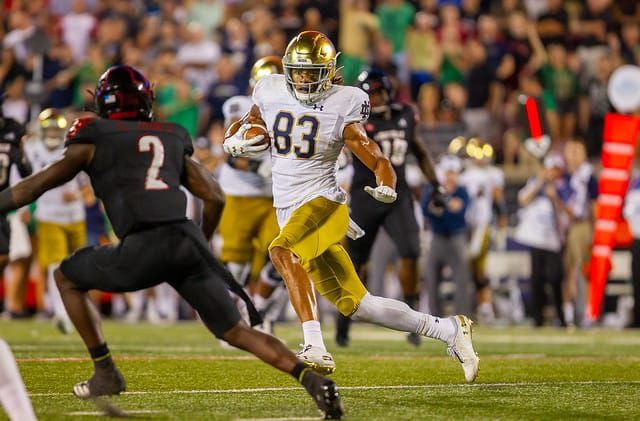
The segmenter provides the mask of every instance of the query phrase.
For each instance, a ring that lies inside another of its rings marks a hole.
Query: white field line
[[[259,361],[256,356],[248,355],[212,355],[170,356],[160,355],[138,356],[126,356],[115,356],[113,360],[120,361],[167,361],[171,360],[190,361]],[[339,358],[343,360],[360,360],[364,359],[372,361],[398,361],[451,359],[449,355],[421,355],[371,356],[354,356],[344,355]],[[519,360],[548,359],[568,359],[567,355],[559,355],[551,356],[541,353],[517,353],[513,354],[480,355],[484,361]],[[25,363],[89,362],[91,358],[87,357],[25,357],[15,358],[18,363]],[[640,361],[640,355],[636,356],[617,356],[601,355],[587,356],[570,356],[572,361],[600,361],[623,360],[629,362],[635,362]]]
[[[640,380],[636,381],[570,381],[548,382],[519,382],[460,384],[438,384],[416,385],[352,386],[343,386],[339,389],[346,390],[362,391],[371,390],[384,390],[393,389],[397,390],[416,389],[438,389],[461,388],[493,388],[516,387],[562,386],[618,385],[640,385]],[[196,390],[143,391],[133,391],[120,393],[122,395],[181,395],[204,394],[249,394],[267,392],[279,392],[302,391],[302,387],[268,387],[264,388],[222,389]],[[50,392],[48,393],[34,393],[28,394],[32,397],[72,396],[71,392]]]
[[[65,413],[65,415],[74,416],[105,416],[104,411],[76,411],[72,412]],[[126,410],[126,413],[131,415],[134,414],[157,414],[162,413],[162,411],[156,410]]]

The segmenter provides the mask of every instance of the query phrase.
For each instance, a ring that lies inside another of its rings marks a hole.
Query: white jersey
[[[271,149],[274,205],[277,209],[299,205],[320,196],[341,203],[346,203],[347,195],[339,186],[336,177],[336,163],[344,143],[342,136],[344,128],[349,124],[366,120],[370,109],[368,95],[359,88],[347,86],[332,86],[324,98],[311,106],[302,105],[287,89],[284,75],[269,75],[260,79],[254,88],[253,101],[259,108],[270,134],[272,143]]]
[[[233,196],[250,197],[272,197],[272,186],[271,179],[252,171],[245,171],[236,169],[225,162],[220,168],[218,176],[218,181],[225,194]],[[223,112],[226,122],[239,119],[247,113],[251,108],[253,104],[251,97],[238,95],[230,98],[225,101],[223,105]],[[257,160],[269,160],[269,153],[265,153],[264,157]]]
[[[76,177],[64,184],[50,190],[41,195],[36,202],[36,209],[34,214],[34,218],[39,221],[61,224],[67,224],[85,221],[85,208],[80,191],[80,186],[77,175]],[[48,150],[41,141],[25,142],[25,153],[30,161],[35,172],[58,160],[62,155],[64,148],[61,147],[54,150]],[[65,192],[72,192],[76,194],[77,200],[66,201],[62,198]]]
[[[470,198],[470,204],[466,216],[467,221],[469,225],[475,228],[485,226],[491,223],[493,212],[493,192],[495,188],[504,188],[504,174],[499,168],[492,166],[477,166],[473,165],[465,169],[465,170],[459,177],[459,183],[464,186],[468,193]]]

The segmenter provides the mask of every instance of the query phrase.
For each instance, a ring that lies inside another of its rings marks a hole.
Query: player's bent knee
[[[359,303],[355,299],[355,297],[351,296],[341,298],[335,303],[336,307],[341,314],[348,317],[355,313],[358,307]]]

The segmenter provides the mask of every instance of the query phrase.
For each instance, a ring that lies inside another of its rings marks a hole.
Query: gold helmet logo
[[[336,61],[338,54],[333,44],[326,35],[316,31],[305,31],[300,33],[289,42],[282,60],[287,87],[297,100],[308,106],[317,102],[326,94],[336,73]]]
[[[266,56],[257,60],[252,67],[250,74],[250,79],[249,83],[251,87],[254,87],[258,80],[260,80],[262,77],[274,74],[283,74],[282,58],[276,56]]]

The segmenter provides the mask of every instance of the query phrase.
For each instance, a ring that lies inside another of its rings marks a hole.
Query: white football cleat
[[[447,352],[461,363],[464,373],[466,381],[470,383],[476,379],[479,367],[479,359],[473,347],[472,338],[472,326],[473,322],[466,316],[462,315],[457,315],[451,317],[456,327],[456,332],[453,343],[448,346]]]
[[[318,347],[310,345],[303,345],[303,349],[296,354],[297,358],[314,370],[319,373],[325,375],[331,374],[335,372],[336,366],[335,362],[332,356],[329,352]]]

